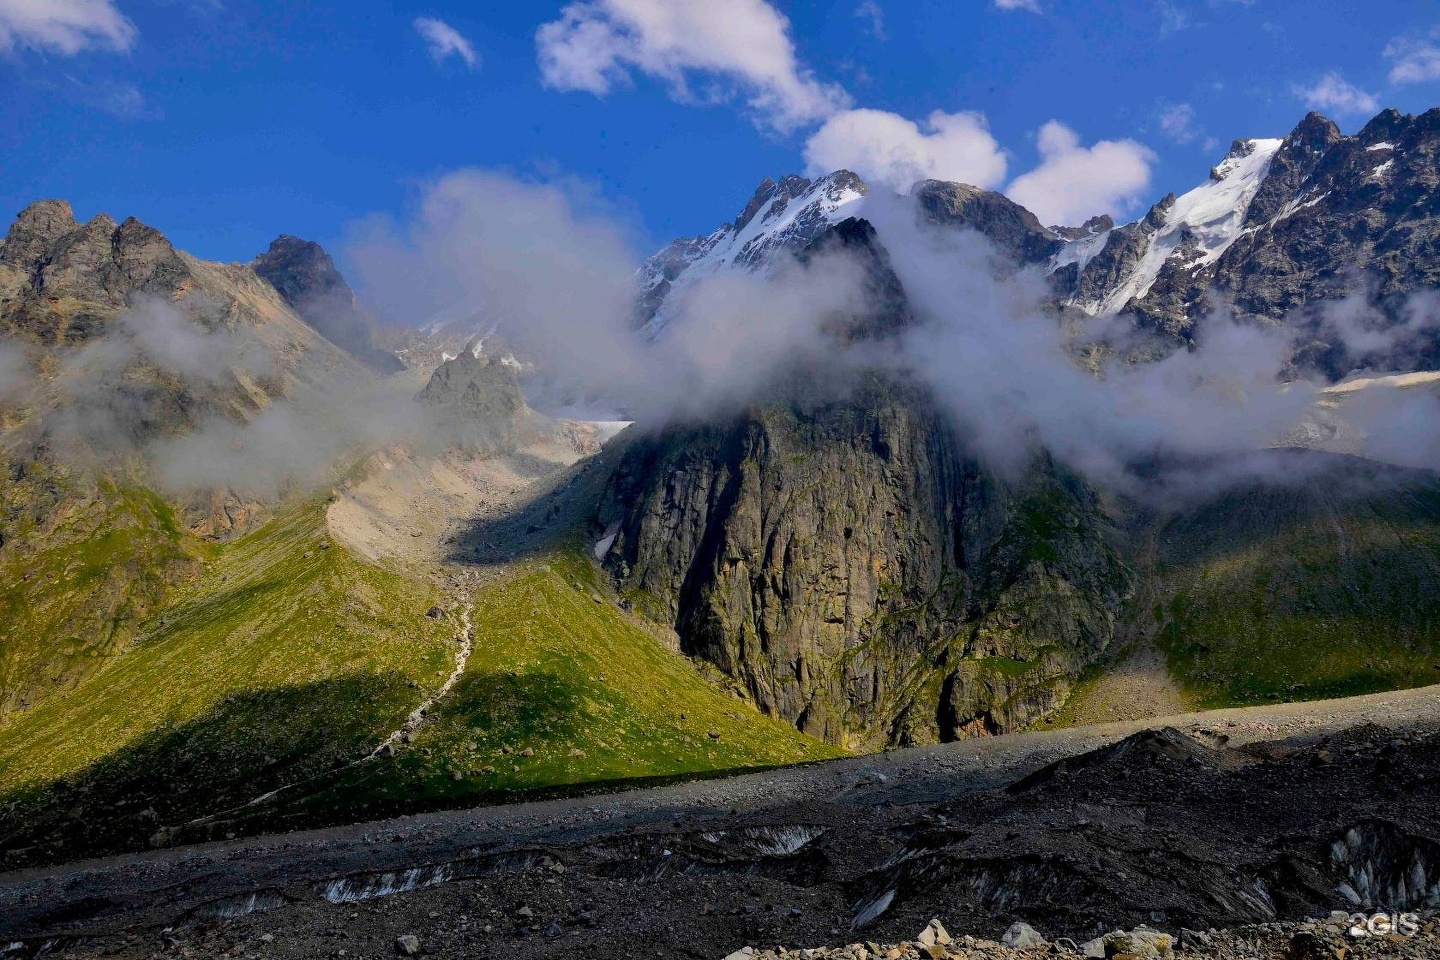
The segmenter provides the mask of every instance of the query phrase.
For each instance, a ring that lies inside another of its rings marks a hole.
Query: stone
[[[516,912],[517,917],[529,919],[534,917],[535,915],[534,911],[527,905],[520,907]]]
[[[1030,925],[1021,921],[1017,921],[1010,926],[1002,937],[1001,942],[1005,945],[1015,949],[1027,949],[1045,946],[1047,942],[1043,936]]]
[[[1108,952],[1112,957],[1122,954],[1127,954],[1142,960],[1166,960],[1173,956],[1174,939],[1171,935],[1145,927],[1138,927],[1131,931],[1115,931],[1104,938]]]
[[[400,955],[405,956],[414,956],[420,953],[421,945],[419,939],[415,935],[409,934],[399,936],[396,940],[395,945],[396,952]]]
[[[918,935],[917,941],[924,946],[937,945],[949,945],[954,941],[938,919],[932,919],[925,929]]]

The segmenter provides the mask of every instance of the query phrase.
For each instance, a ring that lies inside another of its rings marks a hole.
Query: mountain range
[[[139,221],[78,220],[64,201],[43,200],[22,211],[0,245],[0,585],[0,849],[16,864],[501,798],[513,792],[716,772],[1173,709],[1340,695],[1440,682],[1440,473],[1350,452],[1347,404],[1384,390],[1428,397],[1440,328],[1424,312],[1440,272],[1440,109],[1415,117],[1384,111],[1351,137],[1314,113],[1283,138],[1239,140],[1198,188],[1162,199],[1136,222],[1047,225],[1004,195],[957,183],[922,181],[900,202],[926,232],[982,245],[993,277],[1038,290],[1045,323],[1089,337],[1073,362],[1098,377],[1201,350],[1211,316],[1284,335],[1295,350],[1284,374],[1320,382],[1308,432],[1208,458],[1201,471],[1230,478],[1180,496],[1155,496],[1178,457],[1133,458],[1123,486],[1030,436],[997,463],[933,383],[881,362],[845,368],[841,390],[798,360],[741,402],[710,414],[623,426],[546,416],[526,401],[532,367],[487,330],[391,329],[375,320],[319,245],[284,235],[247,265],[200,262]],[[684,331],[689,300],[713,277],[783,278],[818,261],[844,263],[864,294],[821,328],[828,341],[881,354],[926,324],[902,248],[887,249],[878,189],[844,172],[764,181],[733,222],[659,250],[636,273],[635,350],[653,349]],[[1355,337],[1341,306],[1359,304],[1369,337]],[[1395,385],[1373,374],[1417,374]]]

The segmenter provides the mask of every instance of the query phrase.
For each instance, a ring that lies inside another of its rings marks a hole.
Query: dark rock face
[[[1287,184],[1296,181],[1289,206],[1236,241],[1216,265],[1213,286],[1218,295],[1244,315],[1273,320],[1290,319],[1304,330],[1318,332],[1311,317],[1290,316],[1308,305],[1348,294],[1366,293],[1386,307],[1397,308],[1407,293],[1440,284],[1440,108],[1413,118],[1388,109],[1353,137],[1335,139],[1318,118],[1308,118],[1287,138],[1281,153],[1288,160],[1278,173]],[[1433,347],[1408,358],[1417,367],[1433,358]]]
[[[861,218],[848,218],[825,232],[795,258],[800,265],[807,265],[819,258],[836,256],[847,258],[851,268],[864,278],[858,304],[844,315],[828,318],[824,324],[826,331],[841,342],[849,343],[861,340],[880,340],[910,325],[913,321],[902,283],[896,273],[889,252],[881,245],[873,225]]]
[[[377,324],[374,318],[366,312],[327,252],[317,243],[283,234],[272,242],[268,250],[253,262],[252,267],[258,275],[271,283],[298,315],[328,339],[379,372],[388,374],[402,369],[403,365],[394,355],[376,345]]]
[[[610,510],[623,518],[606,562],[639,610],[676,627],[686,652],[706,659],[740,682],[762,708],[832,742],[863,748],[986,734],[1023,725],[1057,707],[1080,669],[1105,649],[1113,636],[1116,608],[1129,588],[1129,573],[1105,538],[1106,524],[1090,491],[1042,456],[1024,478],[1000,479],[977,464],[924,396],[872,376],[848,398],[833,402],[776,404],[717,425],[673,428],[632,448],[615,479]]]
[[[988,238],[1000,252],[1020,264],[1040,263],[1055,254],[1062,244],[1054,233],[1043,226],[1034,214],[1001,194],[960,183],[928,180],[915,185],[914,193],[920,214],[927,222],[948,227],[973,229]]]

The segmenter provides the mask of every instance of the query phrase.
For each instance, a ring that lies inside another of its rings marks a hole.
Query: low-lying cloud
[[[998,466],[1019,466],[1040,446],[1105,485],[1134,490],[1137,465],[1213,463],[1272,447],[1294,433],[1313,409],[1324,380],[1294,375],[1294,345],[1286,329],[1239,322],[1220,310],[1201,320],[1194,343],[1150,362],[1127,362],[1135,341],[1146,341],[1124,318],[1093,319],[1079,331],[1061,328],[1040,271],[1001,269],[994,249],[978,234],[922,224],[911,198],[875,188],[862,213],[876,227],[913,312],[913,324],[881,349],[872,342],[843,342],[830,333],[834,317],[859,313],[868,294],[866,268],[844,249],[779,266],[769,276],[727,272],[673,290],[667,312],[673,319],[653,344],[642,343],[635,333],[633,266],[638,260],[629,236],[606,218],[579,213],[564,190],[479,172],[445,177],[427,196],[413,225],[368,236],[352,253],[363,291],[380,291],[391,312],[475,314],[581,391],[610,397],[641,421],[717,416],[769,396],[795,372],[843,387],[860,369],[880,366],[929,388],[980,455]],[[1350,304],[1327,305],[1328,323],[1350,350],[1373,357],[1432,329],[1436,310],[1422,295],[1388,324]],[[1110,359],[1091,369],[1076,360],[1081,352],[1104,345]]]

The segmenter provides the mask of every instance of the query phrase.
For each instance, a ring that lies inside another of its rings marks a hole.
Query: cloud
[[[1201,133],[1195,126],[1195,111],[1188,102],[1166,106],[1162,111],[1160,117],[1161,130],[1171,139],[1181,145],[1193,142]]]
[[[1360,89],[1346,81],[1338,72],[1329,71],[1314,86],[1294,85],[1291,90],[1310,107],[1319,110],[1327,110],[1342,114],[1373,114],[1381,108],[1377,97]]]
[[[479,66],[480,59],[469,40],[448,24],[438,19],[423,17],[413,20],[414,29],[424,39],[431,57],[437,63],[441,63],[451,56],[459,57],[471,71]]]
[[[1156,6],[1161,18],[1160,33],[1162,37],[1172,35],[1188,28],[1191,23],[1190,15],[1175,4],[1166,0],[1160,0]]]
[[[1042,12],[1037,0],[993,0],[993,6],[997,9],[1005,11],[1024,10],[1036,13]]]
[[[1016,178],[1005,191],[1012,199],[1031,210],[1044,222],[1050,224],[1076,224],[1100,213],[1118,213],[1138,200],[1150,184],[1151,166],[1158,159],[1150,149],[1132,140],[1100,141],[1088,148],[1081,145],[1078,134],[1058,121],[1051,120],[1041,128],[1037,141],[1042,161],[1037,168]]]
[[[90,49],[107,49],[122,52],[130,51],[137,35],[134,25],[120,13],[111,0],[0,0],[0,52],[26,48],[72,56]]]
[[[384,318],[417,326],[436,319],[468,323],[483,330],[494,326],[511,346],[578,390],[624,373],[623,331],[630,331],[634,307],[634,273],[639,260],[629,236],[594,198],[571,182],[530,182],[487,170],[469,169],[449,174],[430,184],[409,223],[402,226],[381,219],[354,229],[345,252],[363,301]]]
[[[1393,62],[1388,79],[1395,86],[1440,80],[1440,31],[1435,31],[1426,39],[1397,37],[1389,43],[1384,51],[1384,56]]]
[[[883,10],[875,0],[864,0],[856,8],[854,12],[855,16],[865,21],[871,33],[877,40],[884,41],[888,39],[884,22]]]
[[[603,96],[630,81],[635,71],[667,82],[675,99],[725,101],[738,91],[762,122],[784,132],[821,120],[849,105],[849,96],[838,86],[822,83],[798,62],[787,19],[764,0],[732,0],[724,4],[706,0],[579,0],[564,7],[558,20],[541,25],[535,38],[543,83],[552,89],[583,91]],[[703,94],[696,94],[696,79],[704,81]]]
[[[870,109],[847,110],[832,117],[810,138],[803,150],[806,164],[811,176],[847,168],[870,182],[884,184],[903,192],[918,180],[930,178],[964,182],[983,187],[994,187],[1004,180],[1007,158],[988,129],[984,116],[978,113],[934,111],[922,125],[893,113]]]
[[[102,111],[122,120],[150,120],[160,118],[160,112],[149,104],[141,90],[133,84],[114,80],[106,80],[93,82],[67,75],[69,87],[66,92],[69,97],[85,105]]]

